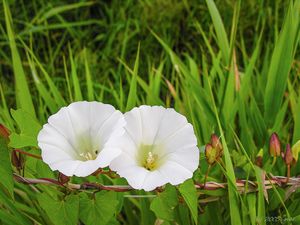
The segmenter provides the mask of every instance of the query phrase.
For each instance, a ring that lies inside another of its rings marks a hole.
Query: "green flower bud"
[[[223,147],[219,138],[216,134],[212,134],[211,137],[211,143],[212,147],[216,149],[217,153],[217,159],[221,158],[223,154]]]
[[[257,166],[262,168],[263,166],[263,149],[260,149],[260,150],[257,155],[255,161],[255,163]]]
[[[212,165],[217,161],[218,157],[218,152],[216,148],[213,148],[211,144],[207,144],[205,148],[205,154],[206,160],[209,165]]]

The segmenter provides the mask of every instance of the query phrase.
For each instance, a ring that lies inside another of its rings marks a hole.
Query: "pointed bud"
[[[219,138],[216,134],[212,134],[211,137],[211,143],[212,147],[217,148],[222,148],[222,145]]]
[[[287,144],[286,148],[285,157],[284,155],[284,160],[286,165],[291,165],[293,161],[293,157],[291,149],[289,144]]]
[[[70,178],[70,177],[67,176],[62,173],[59,173],[58,177],[58,181],[62,184],[64,184],[68,182],[69,182]]]
[[[3,138],[8,139],[8,138],[10,134],[10,130],[9,132],[8,127],[7,129],[4,125],[0,124],[0,136],[5,137]]]
[[[218,156],[218,153],[216,149],[212,147],[212,145],[211,144],[207,144],[205,148],[205,155],[207,163],[210,165],[214,164],[217,160]]]
[[[14,149],[11,153],[11,162],[14,167],[16,167],[16,169],[20,171],[23,167],[24,163],[24,161],[21,154],[19,153],[15,150]]]
[[[269,152],[271,156],[276,157],[280,156],[281,152],[280,141],[277,134],[276,133],[272,133],[271,138],[270,136],[269,147]]]
[[[211,143],[212,147],[216,149],[218,154],[218,157],[216,158],[218,158],[222,157],[223,153],[223,147],[219,138],[216,134],[212,134],[211,137]]]
[[[260,149],[260,150],[256,157],[255,163],[257,166],[262,168],[263,166],[263,149]]]

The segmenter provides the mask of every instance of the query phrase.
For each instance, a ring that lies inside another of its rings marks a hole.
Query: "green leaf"
[[[231,224],[233,225],[237,225],[241,224],[240,210],[239,203],[239,194],[237,191],[236,183],[236,179],[232,162],[229,150],[226,141],[219,117],[214,97],[212,91],[210,82],[208,81],[211,98],[213,103],[215,114],[217,119],[217,123],[220,131],[224,153],[226,172],[225,170],[224,174],[227,178],[228,186],[228,193],[230,210],[231,220]]]
[[[196,189],[192,179],[189,179],[179,186],[179,191],[184,199],[189,208],[193,218],[196,224],[197,224],[198,218],[198,213],[197,208],[198,202],[198,198]]]
[[[54,7],[50,7],[50,10],[44,13],[41,17],[42,18],[38,18],[38,23],[41,23],[50,18],[54,16],[56,16],[64,12],[77,9],[83,7],[91,6],[92,5],[96,3],[93,1],[89,1],[91,2],[81,2],[72,4],[68,4],[60,6]]]
[[[224,26],[224,25],[218,10],[213,0],[206,0],[206,1],[213,23],[216,33],[217,37],[217,41],[220,48],[222,52],[222,54],[226,64],[228,65],[229,63],[229,58],[230,52],[229,43],[226,32]]]
[[[34,176],[38,177],[42,177],[55,179],[54,173],[53,172],[50,168],[48,164],[47,164],[41,160],[35,160],[36,162],[36,175]],[[27,164],[27,161],[26,162]]]
[[[10,152],[8,148],[7,149],[7,144],[5,140],[1,136],[0,139],[0,172],[1,176],[0,183],[2,185],[7,189],[11,196],[13,196],[13,189],[14,187],[12,170],[10,161],[9,152]]]
[[[20,134],[12,133],[10,136],[10,141],[9,146],[16,148],[19,148],[28,146],[32,146],[37,147],[37,137],[38,133],[41,128],[41,126],[37,120],[29,113],[26,111],[22,109],[14,110],[12,108],[11,112],[12,116],[20,129]]]
[[[15,36],[13,32],[12,23],[12,19],[8,5],[7,5],[5,0],[3,2],[7,32],[7,34],[11,51],[12,57],[13,68],[15,80],[15,87],[16,99],[19,106],[28,112],[32,115],[35,116],[35,112],[34,107],[28,85],[26,79],[25,73],[23,68],[22,63],[17,47],[15,40]]]
[[[93,83],[90,71],[87,55],[87,51],[88,50],[84,49],[84,55],[85,65],[86,81],[87,86],[88,100],[90,101],[94,101],[94,94]]]
[[[293,157],[297,163],[298,160],[298,156],[300,151],[300,140],[299,140],[292,146],[292,151]]]
[[[59,108],[66,105],[66,103],[60,92],[58,88],[55,84],[51,77],[45,69],[42,64],[37,58],[33,51],[20,39],[21,43],[22,43],[24,48],[25,48],[27,53],[29,54],[32,59],[32,61],[37,67],[41,72],[43,77],[45,78],[47,83],[49,87],[48,91],[52,94],[55,101]],[[34,81],[36,82],[35,79]]]
[[[47,194],[43,193],[38,196],[38,201],[43,210],[47,213],[48,216],[55,225],[76,224],[78,224],[79,206],[79,197],[76,195],[70,195],[66,197],[62,200],[57,201],[59,200],[54,199]]]
[[[91,199],[84,197],[80,199],[80,220],[86,225],[92,225],[96,223],[97,221],[97,225],[101,225],[108,224],[108,223],[113,217],[117,209],[118,204],[117,195],[115,192],[106,192],[102,191],[99,193],[95,194],[95,198]]]
[[[139,62],[140,46],[139,44],[134,67],[133,74],[131,79],[130,86],[126,108],[126,110],[130,110],[131,109],[136,105],[137,97],[137,80],[138,74]]]
[[[83,99],[81,90],[80,86],[80,82],[77,74],[77,70],[76,65],[74,61],[72,50],[70,46],[69,47],[69,51],[71,67],[71,77],[72,81],[75,95],[74,100],[77,101],[82,101]]]
[[[249,214],[250,220],[252,225],[255,225],[256,223],[256,194],[254,193],[250,193],[248,194],[247,195],[247,201],[249,210]]]
[[[259,167],[255,166],[255,170],[258,186],[258,196],[257,203],[258,201],[257,214],[257,218],[256,220],[258,223],[263,225],[266,224],[265,213],[265,208],[264,193],[264,189],[263,178],[264,178],[263,174],[264,172]]]
[[[0,221],[4,222],[3,223],[3,224],[10,225],[22,225],[22,221],[18,220],[19,219],[15,216],[9,213],[4,209],[0,209]]]
[[[173,221],[174,219],[174,209],[177,205],[178,203],[178,199],[176,190],[174,186],[168,185],[167,185],[166,189],[161,193],[159,193],[157,197],[151,202],[150,208],[155,214],[157,218],[164,220]]]
[[[22,224],[27,225],[32,225],[32,222],[17,208],[13,201],[8,198],[7,197],[4,193],[5,192],[0,191],[0,197],[1,207],[2,207],[10,211],[14,216],[16,218],[20,221],[22,221],[21,225]],[[1,218],[3,218],[2,216]]]
[[[48,107],[52,113],[56,112],[57,110],[56,102],[55,101],[50,94],[51,93],[48,89],[40,79],[37,72],[35,65],[30,58],[29,54],[27,52],[27,55],[28,63],[30,67],[33,80],[40,95],[43,98],[45,103]]]
[[[296,1],[295,5],[291,0],[289,7],[280,35],[274,49],[272,56],[267,78],[268,78],[265,90],[265,98],[264,96],[265,104],[264,106],[265,112],[264,116],[266,121],[269,126],[273,124],[282,103],[283,96],[285,91],[289,73],[293,60],[295,49],[298,44],[298,37],[299,13],[300,1]]]

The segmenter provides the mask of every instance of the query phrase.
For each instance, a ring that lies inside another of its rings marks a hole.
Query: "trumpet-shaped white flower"
[[[157,106],[141,106],[132,110],[124,114],[126,122],[124,134],[114,146],[122,149],[122,154],[111,162],[110,168],[118,173],[122,177],[126,178],[129,184],[136,189],[143,189],[147,191],[153,190],[158,187],[168,183],[175,185],[179,184],[192,177],[194,172],[199,164],[199,150],[197,147],[197,140],[192,126],[183,115],[177,113],[174,109]]]
[[[113,106],[97,102],[89,102],[83,101],[73,103],[66,107],[61,108],[57,113],[49,117],[48,123],[44,125],[38,135],[38,144],[41,149],[42,160],[47,163],[52,170],[57,170],[68,176],[75,175],[81,177],[88,176],[94,172],[99,168],[107,167],[111,161],[121,153],[120,149],[111,146],[119,137],[123,135],[125,122],[124,117],[121,112],[116,110]]]

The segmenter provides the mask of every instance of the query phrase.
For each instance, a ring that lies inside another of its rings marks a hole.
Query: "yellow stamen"
[[[156,167],[156,163],[158,156],[157,154],[153,154],[152,152],[148,152],[147,158],[145,159],[144,166],[147,170],[152,170]]]
[[[85,159],[88,160],[94,160],[96,157],[96,155],[94,154],[89,153],[91,152],[86,152],[78,154]]]

